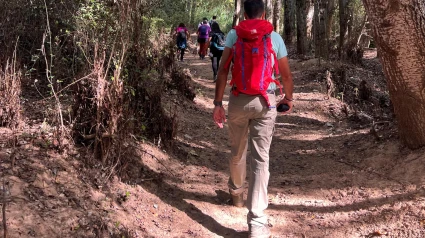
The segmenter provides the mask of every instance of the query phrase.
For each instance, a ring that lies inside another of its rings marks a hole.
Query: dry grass
[[[21,87],[21,72],[17,68],[16,61],[14,60],[11,62],[8,60],[3,68],[0,69],[0,127],[8,127],[12,129],[19,127],[21,120],[21,107],[20,103]]]

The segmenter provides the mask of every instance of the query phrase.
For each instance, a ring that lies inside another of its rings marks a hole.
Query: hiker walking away
[[[208,21],[204,19],[203,23],[198,29],[197,33],[198,37],[197,42],[198,42],[200,47],[199,49],[199,53],[200,59],[204,59],[206,54],[207,54],[208,44],[208,40],[211,29],[209,25],[208,27]]]
[[[234,205],[241,208],[244,204],[244,184],[246,176],[247,150],[249,143],[250,151],[250,161],[249,182],[246,205],[248,209],[247,220],[249,228],[249,237],[255,238],[262,237],[270,237],[265,210],[268,206],[267,190],[269,178],[269,151],[273,135],[275,119],[277,115],[276,106],[286,106],[287,111],[282,114],[291,113],[293,105],[293,83],[287,57],[287,51],[283,40],[279,34],[273,31],[273,27],[268,21],[264,20],[264,4],[262,0],[244,0],[245,19],[235,29],[230,31],[226,37],[226,46],[223,52],[216,85],[213,115],[214,122],[221,128],[226,120],[225,110],[222,105],[222,101],[231,61],[233,61],[231,82],[232,90],[229,97],[228,114],[228,126],[231,149],[230,167],[229,190]],[[276,104],[275,88],[279,87],[282,92],[279,81],[274,79],[273,74],[277,74],[281,74],[285,96]]]
[[[190,36],[189,32],[185,26],[185,24],[184,23],[180,23],[178,27],[176,29],[175,33],[177,45],[178,50],[177,51],[179,55],[180,53],[179,60],[182,61],[183,61],[185,51],[187,47],[187,37]]]
[[[211,20],[209,22],[210,27],[212,27],[212,24],[215,22],[217,22],[217,16],[213,16]]]
[[[210,51],[212,64],[213,74],[213,79],[215,83],[217,79],[218,68],[223,51],[225,47],[225,37],[224,33],[220,30],[219,24],[217,22],[213,22],[211,26],[211,31],[209,40],[210,44]]]
[[[208,18],[204,17],[200,23],[199,21],[198,28],[204,24],[204,21],[207,21],[207,25],[211,27],[210,22],[209,24]]]

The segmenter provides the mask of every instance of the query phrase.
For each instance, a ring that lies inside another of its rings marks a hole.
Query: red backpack
[[[273,28],[272,24],[265,20],[254,19],[252,20],[243,20],[235,29],[238,37],[236,42],[233,46],[231,55],[226,63],[226,67],[228,67],[233,59],[232,76],[231,84],[233,88],[232,92],[236,97],[240,93],[251,95],[262,95],[265,99],[269,107],[271,106],[267,94],[267,90],[271,82],[275,82],[279,87],[281,89],[279,81],[272,78],[274,70],[276,74],[279,74],[277,57],[276,54],[272,48],[271,35]],[[272,58],[274,58],[274,67],[273,65]]]

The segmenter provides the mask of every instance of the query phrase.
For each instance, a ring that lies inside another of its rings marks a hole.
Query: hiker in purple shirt
[[[197,33],[198,37],[197,41],[199,44],[200,45],[199,52],[200,59],[204,59],[207,53],[208,45],[208,40],[211,29],[209,25],[207,20],[203,20],[203,24],[199,27]]]

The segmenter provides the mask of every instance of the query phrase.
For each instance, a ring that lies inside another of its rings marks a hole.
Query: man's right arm
[[[231,55],[231,49],[227,47],[225,47],[224,51],[223,51],[220,63],[217,79],[216,84],[215,97],[215,101],[222,101],[224,93],[225,88],[227,83],[227,78],[229,71],[229,67],[230,66],[226,65],[228,60]]]
[[[222,100],[227,81],[227,77],[229,72],[229,68],[228,61],[231,56],[232,58],[232,48],[235,43],[237,38],[235,30],[231,30],[227,35],[225,46],[222,55],[219,68],[216,85],[216,89],[215,100],[220,101]]]
[[[229,71],[229,67],[228,63],[229,57],[231,57],[232,52],[231,48],[225,47],[224,51],[223,52],[219,68],[216,84],[214,103],[222,104],[223,97],[225,89],[227,82],[227,78]],[[217,106],[217,104],[214,108],[213,113],[213,119],[215,123],[219,128],[223,128],[223,125],[226,121],[226,117],[224,108],[221,106]]]

